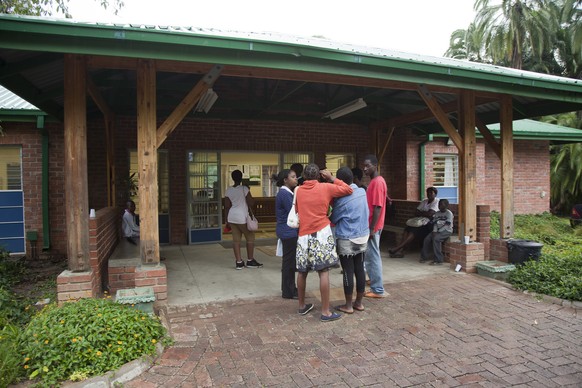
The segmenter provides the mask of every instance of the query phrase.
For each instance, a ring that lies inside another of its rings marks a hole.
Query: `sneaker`
[[[330,316],[321,315],[320,319],[322,322],[326,322],[333,321],[340,319],[342,316],[342,315],[335,312],[332,312]]]
[[[244,262],[242,261],[238,262],[236,262],[236,270],[241,270],[245,268]]]
[[[304,308],[298,309],[298,314],[303,315],[304,315],[311,311],[313,308],[314,307],[313,304],[309,303],[310,304],[306,304]]]
[[[442,262],[434,261],[429,264],[431,265],[440,265],[444,264]]]
[[[258,262],[254,259],[250,260],[247,260],[246,264],[247,268],[259,268],[263,266],[264,265]]]

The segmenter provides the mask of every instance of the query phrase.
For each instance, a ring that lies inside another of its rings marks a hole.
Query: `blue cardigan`
[[[369,210],[366,197],[366,192],[363,188],[359,188],[354,184],[350,184],[354,191],[351,195],[338,198],[334,201],[332,213],[330,219],[335,225],[335,236],[339,239],[348,239],[369,236]]]
[[[281,188],[278,193],[276,197],[276,201],[275,205],[276,209],[276,234],[279,239],[283,240],[292,238],[296,238],[298,235],[298,229],[290,228],[287,224],[287,218],[292,206],[293,198],[293,194],[285,188]]]

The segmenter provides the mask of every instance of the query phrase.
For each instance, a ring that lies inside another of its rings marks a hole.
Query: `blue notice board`
[[[12,253],[25,254],[25,249],[24,211],[23,196],[23,191],[0,191],[0,247]]]

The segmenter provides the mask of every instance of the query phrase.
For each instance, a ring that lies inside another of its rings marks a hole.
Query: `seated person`
[[[132,244],[137,245],[135,239],[139,239],[140,235],[140,229],[136,222],[136,217],[135,211],[136,207],[134,201],[128,200],[126,204],[126,208],[122,220],[122,230],[123,236],[126,240]]]
[[[434,214],[432,219],[433,231],[424,239],[420,262],[423,263],[428,261],[434,256],[433,261],[429,264],[434,265],[439,265],[443,263],[442,242],[449,238],[453,231],[453,213],[448,208],[450,202],[446,199],[441,199],[439,202],[439,211]]]
[[[404,257],[404,250],[409,247],[412,242],[416,239],[423,241],[428,234],[432,232],[432,224],[428,222],[425,226],[415,227],[406,226],[402,236],[401,243],[395,247],[389,250],[390,256],[394,258],[399,258]],[[438,191],[435,187],[430,187],[426,189],[427,198],[420,203],[416,210],[416,217],[426,217],[431,219],[434,213],[438,211],[438,203],[439,201],[437,197]]]

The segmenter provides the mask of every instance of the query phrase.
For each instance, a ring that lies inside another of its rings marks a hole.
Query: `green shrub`
[[[531,260],[520,266],[508,276],[508,282],[518,289],[527,290],[564,299],[582,301],[582,235],[581,228],[572,229],[567,218],[554,216],[549,213],[534,215],[516,215],[514,219],[514,238],[536,241],[544,244],[539,261]],[[499,213],[491,212],[491,238],[499,238]]]
[[[5,388],[11,383],[15,381],[18,376],[21,372],[22,368],[21,369],[22,360],[18,351],[17,350],[18,327],[4,322],[0,322],[0,327],[3,327],[0,331],[0,388]]]
[[[53,385],[60,381],[72,378],[77,379],[105,373],[144,355],[151,355],[155,353],[156,343],[169,341],[164,328],[157,317],[152,317],[138,310],[103,299],[83,299],[77,302],[66,303],[62,306],[50,305],[33,318],[20,337],[20,349],[23,362],[22,367],[30,379],[39,378],[44,385]]]
[[[20,326],[23,326],[29,322],[35,311],[31,306],[30,302],[27,298],[19,296],[8,290],[0,286],[0,323],[9,323]]]
[[[508,277],[508,282],[518,289],[532,291],[541,294],[553,296],[563,299],[571,300],[582,301],[582,254],[570,257],[562,257],[555,255],[543,255],[538,261],[532,260],[528,261],[511,272]]]
[[[6,288],[10,287],[19,281],[22,277],[25,271],[25,266],[21,260],[14,259],[10,257],[10,253],[4,249],[0,247],[0,287],[4,287]]]

